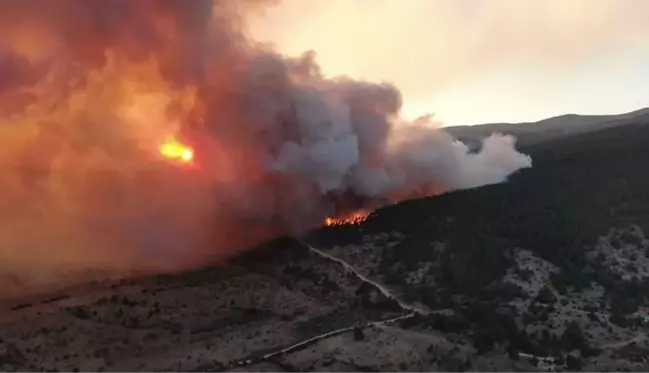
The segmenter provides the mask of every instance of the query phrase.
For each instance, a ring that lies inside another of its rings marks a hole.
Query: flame
[[[329,217],[325,218],[324,223],[327,227],[328,226],[355,225],[363,222],[368,219],[369,212],[362,210],[350,214],[339,217]]]
[[[170,139],[160,145],[159,151],[162,156],[168,159],[178,161],[184,163],[189,163],[193,161],[194,157],[194,152],[192,148],[177,141],[173,139]]]

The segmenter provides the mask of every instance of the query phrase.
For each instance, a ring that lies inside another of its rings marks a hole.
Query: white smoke
[[[431,116],[409,122],[400,117],[401,96],[397,88],[388,84],[377,84],[344,78],[326,79],[320,74],[313,52],[308,52],[298,59],[288,59],[278,54],[267,54],[250,64],[256,68],[248,73],[247,79],[255,89],[247,93],[263,104],[263,115],[276,143],[267,145],[269,149],[280,149],[276,154],[266,154],[268,173],[279,175],[300,175],[295,181],[307,187],[315,187],[322,196],[332,193],[351,193],[368,201],[391,200],[393,195],[404,196],[432,194],[502,182],[512,173],[532,165],[531,158],[515,150],[515,138],[498,134],[486,138],[479,152],[470,152],[468,147],[440,129]],[[281,82],[283,87],[275,86],[272,90],[253,77],[263,77],[264,81]],[[285,218],[288,222],[296,217],[303,223],[303,217],[291,210]],[[320,219],[324,216],[316,213],[313,218]]]

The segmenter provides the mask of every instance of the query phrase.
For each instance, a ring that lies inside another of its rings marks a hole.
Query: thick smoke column
[[[472,153],[424,117],[411,124],[400,119],[401,95],[394,86],[342,79],[324,79],[311,52],[292,60],[248,40],[241,27],[244,13],[262,1],[87,0],[0,0],[0,160],[4,172],[0,177],[0,271],[16,285],[36,286],[70,279],[65,276],[87,276],[88,272],[120,275],[142,271],[174,270],[203,263],[280,233],[297,232],[315,226],[329,216],[414,196],[501,182],[518,169],[531,166],[530,158],[515,151],[512,137],[495,135],[486,140],[480,153]],[[156,149],[167,137],[181,138],[196,147],[196,167],[182,167],[162,162]]]

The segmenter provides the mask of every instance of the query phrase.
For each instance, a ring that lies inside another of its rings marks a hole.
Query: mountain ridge
[[[362,371],[428,370],[433,371],[481,371],[645,370],[649,353],[646,315],[649,311],[649,177],[640,171],[649,161],[649,119],[521,146],[534,158],[534,167],[513,174],[508,182],[400,203],[374,211],[365,223],[319,228],[301,238],[309,244],[290,237],[278,238],[231,259],[228,266],[206,268],[181,274],[153,276],[97,285],[82,294],[72,292],[3,310],[5,318],[0,329],[0,370],[116,370]],[[408,311],[401,304],[417,305]]]
[[[505,122],[443,127],[443,130],[462,141],[473,143],[494,133],[510,134],[516,136],[519,145],[527,145],[551,140],[565,136],[588,132],[621,125],[635,121],[640,121],[649,118],[649,107],[621,114],[601,115],[591,115],[565,114],[533,122],[509,123]]]

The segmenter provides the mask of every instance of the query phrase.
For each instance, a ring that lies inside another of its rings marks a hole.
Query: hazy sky
[[[404,96],[406,116],[433,112],[448,125],[508,121],[531,121],[567,113],[619,113],[649,106],[649,1],[645,0],[285,0],[250,19],[250,31],[256,39],[274,43],[280,51],[289,55],[298,55],[309,49],[315,50],[324,73],[331,76],[343,74],[374,81],[391,81],[400,88]]]

